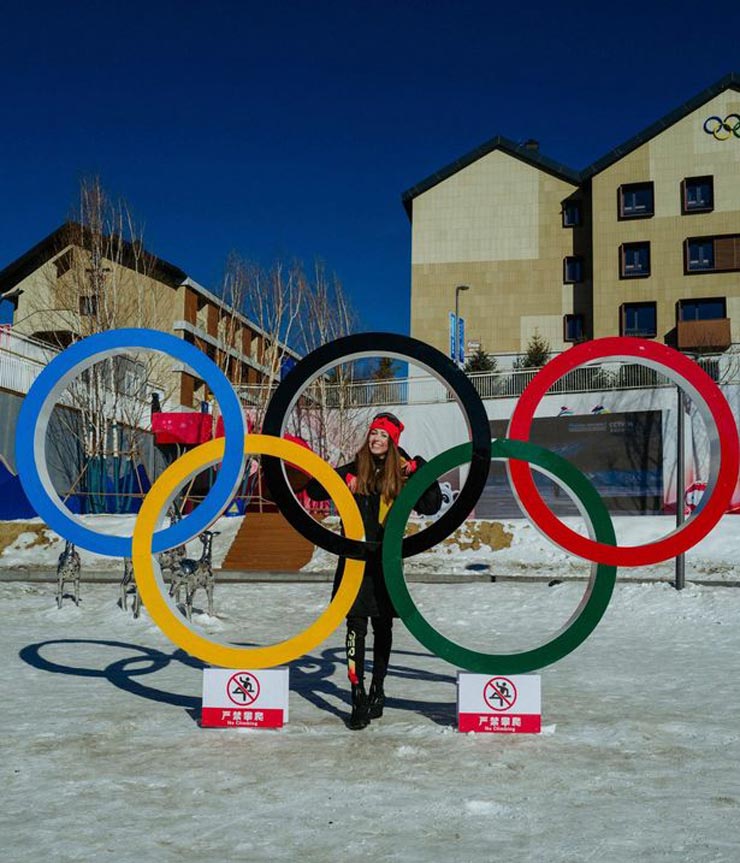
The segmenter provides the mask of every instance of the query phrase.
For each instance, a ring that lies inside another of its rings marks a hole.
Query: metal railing
[[[0,327],[0,388],[23,394],[27,393],[37,376],[53,357],[59,353],[58,349],[38,340],[12,332],[9,327]]]
[[[604,391],[661,387],[673,385],[667,377],[647,367],[637,364],[620,364],[616,369],[613,363],[596,366],[587,366],[575,369],[565,375],[550,388],[549,392],[554,394],[563,393],[600,392]],[[481,397],[485,399],[518,397],[535,376],[538,370],[525,369],[508,372],[473,374],[468,376]]]
[[[351,408],[444,402],[454,399],[453,395],[445,385],[428,376],[378,381],[358,381],[341,385],[313,382],[303,394],[304,401],[330,408],[344,407]],[[608,362],[574,369],[554,384],[548,392],[558,394],[656,388],[675,386],[669,378],[651,368],[636,363],[620,362]],[[510,370],[468,374],[469,378],[482,399],[514,398],[519,396],[537,373],[537,369],[510,369]],[[740,384],[740,352],[697,358],[697,362],[716,383]],[[245,403],[253,405],[265,405],[276,388],[275,387],[245,386],[239,388],[239,394]]]
[[[315,381],[308,386],[302,395],[303,403],[319,405],[329,408],[352,407],[367,407],[375,405],[404,404],[409,402],[409,388],[414,386],[415,378],[377,381],[364,381],[341,384],[320,383]],[[237,387],[237,391],[241,399],[246,405],[265,405],[279,384],[275,383],[269,386],[247,385]]]
[[[345,407],[350,408],[444,402],[454,398],[447,387],[428,375],[399,379],[355,381],[342,384],[332,384],[325,381],[314,381],[303,394],[303,402],[331,408]],[[552,393],[598,392],[673,386],[668,378],[650,368],[634,363],[607,362],[602,364],[584,366],[568,373],[551,388]],[[0,388],[25,394],[42,369],[59,351],[45,343],[0,327]],[[482,399],[510,398],[519,396],[537,373],[536,369],[510,369],[502,371],[473,373],[467,375]],[[695,358],[699,365],[718,383],[740,384],[740,350],[731,350],[721,354]],[[276,388],[274,384],[270,386],[241,386],[236,389],[246,405],[264,405]]]
[[[39,340],[13,332],[9,327],[0,326],[0,389],[23,395],[27,394],[37,377],[49,362],[60,353],[59,349]],[[117,369],[118,378],[115,389],[109,381],[105,388],[116,408],[111,410],[111,419],[115,412],[118,421],[129,421],[133,418],[148,416],[149,401],[147,391],[141,387],[141,382],[136,378],[130,381],[124,377],[130,362],[126,357],[120,357]],[[79,407],[80,397],[74,398],[68,390],[62,395],[61,404],[73,407]],[[163,391],[162,385],[155,382],[149,382],[152,388]]]

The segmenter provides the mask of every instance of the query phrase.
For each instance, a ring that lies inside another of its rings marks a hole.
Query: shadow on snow
[[[142,683],[141,678],[165,669],[172,661],[200,671],[209,665],[179,649],[168,653],[152,648],[120,641],[91,639],[55,639],[27,645],[18,652],[22,661],[39,670],[55,674],[106,679],[113,685],[135,696],[156,702],[183,708],[195,723],[199,721],[202,702],[200,698],[171,692]],[[332,648],[324,651],[318,656],[309,654],[290,663],[290,689],[320,710],[345,720],[345,712],[335,705],[331,699],[341,700],[348,708],[350,700],[349,685],[340,688],[332,678],[337,665],[344,666],[343,648]],[[64,664],[45,658],[43,652],[46,647],[69,645],[112,647],[137,654],[123,657],[100,669]],[[386,701],[386,709],[400,709],[419,714],[439,725],[452,725],[455,721],[454,699],[434,702],[397,697],[389,694]],[[455,684],[455,676],[426,671],[395,664],[389,668],[389,678]],[[422,657],[433,658],[431,654],[408,651],[395,651],[394,656]]]

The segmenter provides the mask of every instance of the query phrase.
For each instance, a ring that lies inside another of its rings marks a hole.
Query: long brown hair
[[[356,493],[362,495],[381,494],[387,505],[391,503],[399,496],[403,482],[403,477],[401,471],[401,459],[398,449],[389,437],[387,453],[382,463],[382,469],[376,472],[378,463],[370,450],[367,438],[355,457],[357,473],[357,480]]]

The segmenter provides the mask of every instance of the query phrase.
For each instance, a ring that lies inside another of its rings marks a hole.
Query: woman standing
[[[385,701],[384,684],[391,652],[393,618],[397,616],[385,584],[382,568],[381,540],[388,510],[401,491],[404,480],[425,463],[419,455],[412,459],[398,444],[404,426],[395,415],[385,412],[377,415],[372,421],[365,440],[352,462],[336,468],[354,496],[362,516],[367,541],[378,544],[367,560],[360,589],[347,617],[346,650],[348,674],[352,689],[352,712],[347,726],[355,731],[366,727],[371,719],[382,716]],[[422,495],[414,508],[418,514],[433,515],[439,510],[443,499],[436,480]],[[369,617],[374,634],[372,680],[368,694],[364,686],[365,646]],[[305,490],[313,500],[326,500],[329,496],[317,481],[311,481]],[[344,558],[339,561],[334,583],[334,593],[338,588],[344,569]]]

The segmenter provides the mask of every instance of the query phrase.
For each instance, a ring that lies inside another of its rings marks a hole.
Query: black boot
[[[382,717],[385,701],[385,695],[382,681],[377,681],[373,680],[370,688],[368,700],[368,715],[369,719],[374,719]]]
[[[364,728],[368,725],[370,720],[368,714],[368,698],[363,684],[352,685],[352,710],[348,725],[351,730],[360,730]]]

